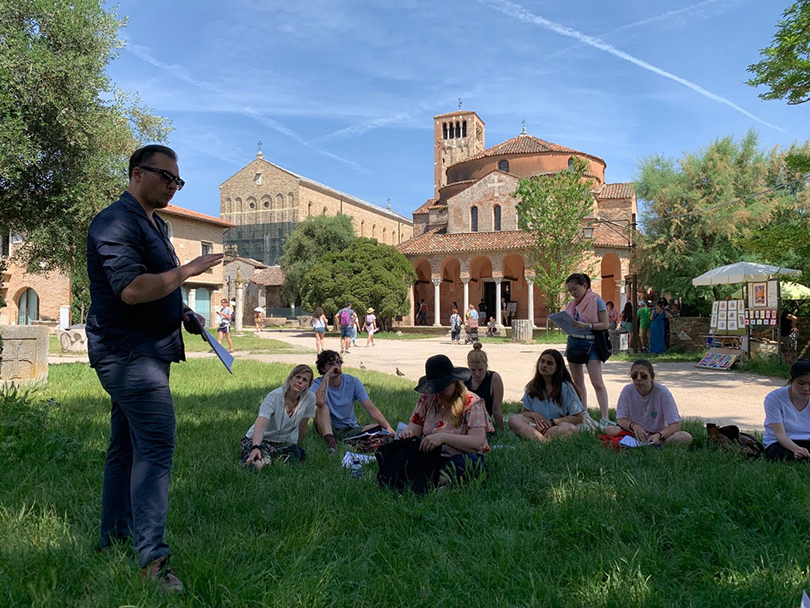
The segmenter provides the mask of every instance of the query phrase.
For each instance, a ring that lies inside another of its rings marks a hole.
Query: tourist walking
[[[319,353],[324,350],[324,338],[328,322],[322,307],[318,306],[315,310],[312,317],[311,322],[314,334],[316,345],[316,352]]]
[[[376,317],[374,308],[368,307],[363,326],[363,331],[367,331],[367,340],[366,347],[370,346],[374,347],[374,335],[378,330]]]

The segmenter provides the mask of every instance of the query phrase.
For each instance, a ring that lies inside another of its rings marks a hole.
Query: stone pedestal
[[[533,341],[533,325],[531,321],[527,319],[516,319],[512,321],[511,329],[512,327],[512,341],[528,343]]]
[[[49,328],[42,326],[6,326],[0,328],[0,337],[2,337],[2,350],[0,354],[0,384],[6,385],[11,384],[17,385],[47,382],[48,370],[48,360]]]

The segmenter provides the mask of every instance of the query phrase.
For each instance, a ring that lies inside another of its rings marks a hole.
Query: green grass
[[[102,473],[109,423],[109,403],[92,370],[85,364],[52,366],[48,387],[34,400],[0,399],[0,606],[403,606],[523,606],[658,607],[797,606],[810,574],[810,489],[807,466],[750,461],[707,445],[701,425],[686,422],[696,439],[693,449],[646,449],[625,453],[607,451],[589,434],[543,445],[522,441],[506,432],[491,442],[516,448],[494,450],[486,456],[490,472],[487,481],[420,498],[377,489],[372,464],[361,479],[352,479],[311,432],[302,443],[309,457],[303,465],[269,467],[257,474],[237,466],[239,438],[252,423],[264,394],[279,384],[291,366],[237,360],[234,376],[225,373],[218,361],[197,359],[173,367],[172,382],[178,421],[167,538],[174,551],[173,565],[188,587],[185,596],[165,598],[141,582],[132,550],[120,546],[104,557],[96,552]],[[372,397],[391,421],[406,420],[416,400],[411,381],[357,370]]]
[[[661,354],[654,354],[646,352],[632,353],[615,353],[611,356],[611,360],[632,362],[638,359],[646,359],[653,363],[687,363],[692,362],[696,364],[700,361],[704,353],[700,352],[694,352],[671,350]]]
[[[755,357],[751,358],[747,361],[735,363],[732,370],[754,373],[759,375],[776,377],[789,378],[789,374],[790,366],[787,362],[779,360],[776,356],[771,356],[767,357]]]
[[[283,341],[269,338],[259,337],[252,331],[246,331],[240,334],[232,331],[231,335],[235,351],[257,353],[309,353],[310,351],[299,348]],[[186,352],[209,352],[212,348],[199,336],[193,335],[184,331],[183,336]],[[216,338],[217,336],[216,329],[208,331]],[[222,343],[227,348],[227,339],[223,337]]]

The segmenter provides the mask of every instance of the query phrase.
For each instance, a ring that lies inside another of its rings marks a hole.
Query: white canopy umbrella
[[[780,275],[786,275],[797,276],[802,274],[801,270],[785,268],[777,266],[746,262],[740,262],[713,269],[691,280],[694,286],[706,286],[747,282],[763,282]]]

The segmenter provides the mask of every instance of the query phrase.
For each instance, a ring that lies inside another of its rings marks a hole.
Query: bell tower
[[[485,150],[485,141],[484,137],[485,127],[484,123],[474,111],[461,111],[461,102],[459,102],[459,111],[434,116],[434,198],[439,199],[439,189],[447,184],[447,178],[446,171],[449,166],[465,160]]]

